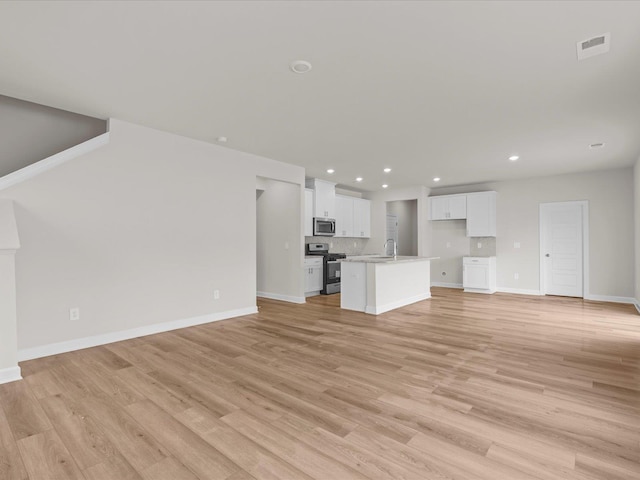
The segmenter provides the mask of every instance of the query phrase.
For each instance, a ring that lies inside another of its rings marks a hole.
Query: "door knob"
[[[545,257],[550,257],[550,254],[546,253],[548,254],[545,254]]]

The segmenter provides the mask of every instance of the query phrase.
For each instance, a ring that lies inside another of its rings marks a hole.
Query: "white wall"
[[[386,224],[387,202],[406,200],[417,200],[417,245],[418,255],[425,256],[429,249],[429,232],[430,228],[427,214],[429,189],[423,186],[412,187],[397,189],[392,189],[376,192],[367,192],[366,197],[371,200],[371,237],[365,249],[364,253],[379,254],[383,253],[386,239]]]
[[[433,190],[432,195],[489,190],[497,190],[497,283],[499,288],[534,291],[539,291],[539,203],[579,200],[589,200],[590,242],[590,294],[607,296],[630,297],[634,295],[634,264],[630,259],[634,258],[633,173],[630,168],[512,181]],[[522,248],[514,249],[514,242],[519,242]],[[513,279],[514,273],[519,273],[519,280]]]
[[[398,242],[397,251],[398,255],[409,255],[413,256],[417,255],[418,246],[417,235],[417,200],[402,200],[398,201],[387,202],[387,213],[397,216],[398,228]]]
[[[223,314],[255,307],[256,283],[256,176],[261,175],[298,184],[302,192],[305,172],[302,168],[112,119],[110,144],[29,180],[0,192],[0,197],[14,200],[22,247],[16,258],[17,279],[18,342],[21,349],[216,313]],[[80,307],[81,320],[74,322],[69,321],[70,307]],[[220,300],[213,300],[213,290],[220,289]],[[299,246],[298,267],[302,267],[302,250]]]
[[[257,287],[258,295],[267,297],[300,302],[304,302],[304,287],[300,262],[300,252],[302,241],[299,218],[301,212],[300,193],[300,185],[259,177],[260,182],[258,187],[262,190],[256,199],[257,217]]]
[[[640,309],[640,157],[634,166],[634,213],[635,235],[634,239],[635,259],[635,296],[636,304]]]
[[[21,247],[17,229],[12,201],[0,200],[0,343],[0,383],[12,381],[20,379],[20,370],[18,366],[17,341],[17,321],[15,295],[15,252]]]

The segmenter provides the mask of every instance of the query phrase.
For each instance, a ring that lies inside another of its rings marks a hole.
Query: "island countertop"
[[[372,263],[399,263],[434,260],[441,258],[439,257],[406,256],[395,256],[367,255],[360,256],[353,256],[340,260],[343,262]]]

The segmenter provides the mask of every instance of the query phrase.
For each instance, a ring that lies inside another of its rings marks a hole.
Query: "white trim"
[[[592,294],[584,297],[585,300],[605,302],[620,303],[627,304],[635,304],[636,300],[632,297],[613,296]]]
[[[305,292],[305,299],[309,297],[315,296],[319,296],[321,294],[320,291],[321,290],[319,290],[315,291]]]
[[[544,255],[543,248],[544,244],[543,237],[543,220],[542,216],[543,206],[556,205],[578,205],[582,207],[582,233],[583,247],[582,251],[583,259],[583,269],[582,273],[583,279],[583,298],[587,299],[589,296],[589,203],[586,199],[582,201],[548,202],[539,204],[539,277],[540,295],[544,295],[545,290],[544,285]]]
[[[367,305],[365,308],[365,313],[370,314],[376,315],[411,304],[424,300],[431,298],[431,293],[424,293],[412,297],[383,305],[375,307]]]
[[[480,288],[473,288],[468,287],[464,288],[464,293],[469,293],[488,294],[492,294],[496,292],[496,290],[494,289]]]
[[[449,288],[462,289],[463,285],[460,283],[456,283],[436,282],[431,282],[431,286],[434,287],[442,287]]]
[[[18,350],[19,361],[23,361],[92,347],[149,335],[232,318],[257,313],[257,306],[214,313],[190,318],[159,323],[141,327],[82,338]]]
[[[285,295],[275,293],[263,292],[258,291],[256,295],[258,297],[270,299],[283,301],[291,303],[301,304],[306,303],[305,297],[301,297]]]
[[[639,314],[640,314],[640,301],[639,301],[636,299],[634,299],[634,305]]]
[[[502,287],[497,287],[495,292],[506,293],[526,295],[530,295],[541,296],[542,294],[540,290],[526,289],[522,289]]]
[[[109,143],[109,131],[70,148],[13,172],[1,178],[0,179],[0,191],[17,184],[34,177],[44,172],[73,159],[97,149]]]
[[[0,370],[0,384],[2,384],[20,380],[22,379],[20,366],[14,366],[16,367],[11,367]]]

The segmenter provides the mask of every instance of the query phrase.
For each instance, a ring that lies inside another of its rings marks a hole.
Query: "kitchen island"
[[[346,258],[341,261],[341,308],[377,315],[413,303],[430,298],[430,261],[440,257],[394,256],[359,256]]]

